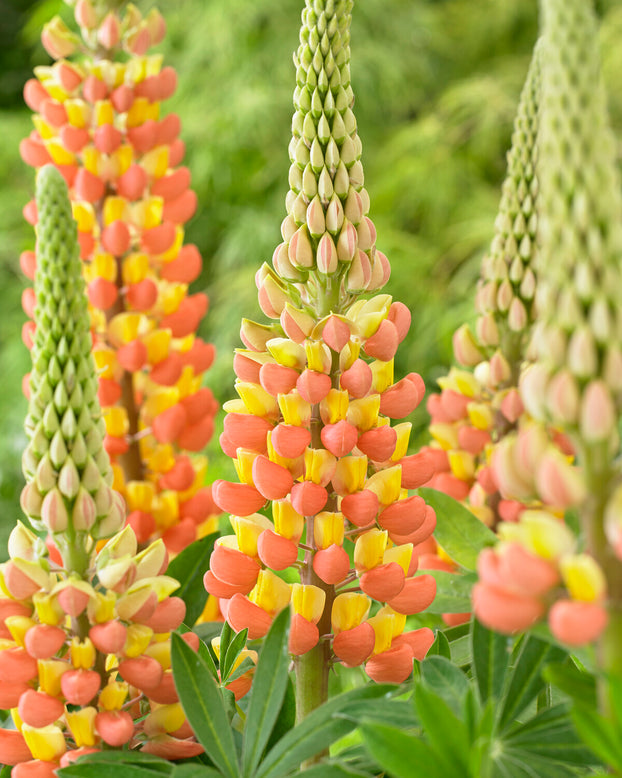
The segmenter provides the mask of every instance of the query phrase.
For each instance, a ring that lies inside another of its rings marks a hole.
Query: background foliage
[[[388,255],[394,271],[386,291],[407,304],[413,313],[413,328],[399,352],[398,375],[412,369],[421,373],[430,389],[451,359],[451,335],[456,326],[472,316],[474,287],[481,257],[491,237],[515,109],[537,33],[537,0],[359,0],[353,13],[352,74],[368,190],[380,248]],[[254,274],[280,241],[279,224],[284,217],[294,73],[290,55],[297,45],[301,0],[162,0],[159,5],[168,22],[169,34],[161,48],[168,63],[178,69],[179,89],[164,109],[181,114],[187,157],[201,206],[187,229],[188,239],[198,245],[204,258],[204,272],[194,287],[208,292],[212,304],[200,334],[216,344],[219,356],[207,380],[221,404],[233,395],[232,351],[240,344],[238,330],[242,316],[264,320],[256,300]],[[25,441],[21,428],[26,406],[20,391],[21,378],[28,369],[28,354],[19,336],[25,318],[19,303],[24,283],[18,265],[19,252],[34,245],[33,232],[20,213],[34,189],[32,173],[19,159],[18,141],[31,131],[30,115],[21,98],[21,89],[33,66],[50,62],[37,39],[43,23],[58,11],[69,18],[62,0],[0,0],[0,220],[0,538],[6,536],[19,514],[18,497],[22,484],[20,457]],[[622,7],[613,0],[601,0],[603,63],[615,128],[622,127]],[[220,455],[216,436],[210,446],[210,479],[229,476],[230,460]],[[414,421],[422,428],[427,415],[420,409]],[[151,2],[139,2],[144,11]]]

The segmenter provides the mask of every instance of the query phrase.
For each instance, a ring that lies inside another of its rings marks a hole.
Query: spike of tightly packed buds
[[[423,658],[434,637],[428,628],[404,632],[406,616],[427,608],[436,593],[432,576],[413,577],[416,567],[413,546],[428,538],[436,524],[433,510],[419,497],[407,493],[431,478],[432,466],[426,455],[407,455],[410,422],[390,426],[391,419],[404,419],[424,397],[423,381],[415,372],[396,382],[393,375],[393,358],[411,323],[408,309],[385,293],[362,299],[363,292],[377,292],[389,277],[388,261],[375,247],[375,229],[368,216],[369,198],[363,186],[360,139],[357,134],[349,72],[351,0],[307,0],[298,50],[289,191],[286,201],[288,213],[282,225],[283,241],[274,252],[273,269],[264,264],[256,277],[261,308],[274,322],[268,325],[243,320],[241,334],[246,348],[237,351],[234,361],[238,399],[228,403],[221,445],[235,463],[240,483],[215,482],[214,499],[231,517],[234,534],[218,539],[204,585],[218,598],[233,629],[248,628],[250,639],[265,635],[275,614],[290,604],[293,611],[289,648],[296,657],[299,679],[317,658],[316,704],[324,693],[327,669],[333,659],[349,666],[362,664],[374,680],[401,681],[411,673],[413,657]],[[290,586],[273,572],[293,567],[300,569],[300,582]],[[369,618],[372,600],[383,603],[381,610]],[[259,512],[270,501],[271,519]]]
[[[56,20],[45,27],[42,40],[55,63],[36,69],[36,77],[27,82],[23,95],[32,109],[35,131],[19,146],[24,160],[35,168],[53,162],[68,182],[90,304],[95,359],[99,374],[99,394],[106,429],[105,446],[113,462],[114,486],[124,495],[130,510],[129,519],[141,544],[160,536],[173,553],[209,530],[209,517],[215,510],[209,489],[203,486],[208,461],[199,453],[211,436],[217,405],[209,389],[201,386],[201,377],[214,359],[214,349],[194,334],[209,302],[203,293],[188,295],[188,286],[201,272],[201,258],[195,245],[184,245],[184,223],[195,213],[196,203],[187,168],[180,166],[185,151],[176,114],[160,118],[161,102],[173,94],[177,80],[172,67],[161,68],[162,56],[146,53],[164,37],[164,21],[155,9],[145,17],[131,4],[122,17],[89,0],[81,0],[73,6],[81,37]],[[32,279],[36,260],[32,252],[24,252],[21,266]],[[23,306],[30,316],[36,300],[29,288],[24,293]],[[24,328],[24,342],[32,344],[34,325],[31,321]],[[25,210],[26,218],[36,224],[37,210],[31,202]]]
[[[428,453],[436,460],[437,472],[429,485],[465,502],[471,510],[489,526],[494,527],[502,520],[514,520],[525,506],[520,500],[503,498],[490,460],[498,444],[525,419],[523,403],[517,388],[520,367],[525,358],[534,317],[536,234],[539,196],[536,169],[538,150],[536,141],[540,95],[541,43],[536,46],[519,104],[508,159],[508,166],[490,251],[483,261],[476,299],[478,315],[475,335],[466,324],[454,334],[454,355],[459,365],[438,381],[443,392],[429,397],[428,407],[431,417],[430,432],[434,442]]]
[[[620,312],[618,298],[622,283],[620,260],[622,253],[622,207],[613,136],[609,128],[599,70],[596,19],[588,3],[547,0],[543,2],[544,60],[539,172],[541,196],[539,283],[536,301],[540,317],[532,338],[537,361],[521,375],[520,387],[525,406],[534,417],[559,425],[571,437],[582,472],[578,475],[557,467],[539,478],[550,494],[565,494],[578,511],[588,554],[565,559],[558,546],[559,569],[567,591],[549,610],[550,629],[562,641],[573,644],[600,639],[600,661],[604,670],[619,674],[620,605],[622,596],[620,571],[618,469],[612,460],[619,449],[618,419],[622,405]],[[501,548],[480,559],[481,581],[475,593],[475,606],[481,618],[496,626],[502,608],[507,609],[508,599],[538,597],[546,592],[530,592],[511,574],[503,560],[508,553],[524,553],[515,540],[533,556],[529,564],[538,566],[537,556],[546,557],[548,547],[565,529],[559,521],[549,525],[536,547],[528,547],[524,517],[513,531],[512,548]],[[499,468],[514,485],[518,458],[509,450],[499,463]],[[545,614],[541,599],[537,608],[531,598],[531,622]]]
[[[23,459],[28,482],[21,501],[32,523],[49,533],[47,545],[20,522],[12,531],[8,546],[10,560],[0,569],[0,708],[11,709],[15,730],[0,730],[3,763],[21,766],[14,775],[49,775],[78,756],[103,747],[131,745],[150,752],[186,756],[201,752],[179,708],[170,669],[170,631],[180,626],[185,614],[185,602],[171,595],[180,584],[164,574],[169,556],[161,538],[139,553],[133,528],[123,525],[125,511],[122,498],[110,488],[111,468],[103,443],[104,432],[97,396],[95,366],[90,351],[89,321],[75,225],[64,179],[52,165],[44,167],[37,175],[37,272],[35,278],[37,327],[33,347],[32,389],[26,427],[30,441]],[[149,727],[151,706],[158,708],[159,728]],[[113,535],[97,553],[96,540]],[[195,634],[187,639],[198,648]]]

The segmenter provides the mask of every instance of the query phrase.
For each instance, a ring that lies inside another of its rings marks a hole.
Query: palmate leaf
[[[471,633],[473,664],[473,670],[482,703],[491,698],[498,699],[502,692],[508,668],[512,643],[512,639],[488,629],[474,618]]]
[[[421,683],[430,691],[443,700],[457,717],[462,718],[465,696],[469,687],[469,680],[463,672],[443,656],[428,656],[421,664],[420,668],[421,674]]]
[[[559,662],[567,657],[567,652],[563,649],[533,636],[527,635],[519,642],[515,651],[514,666],[507,680],[502,699],[498,709],[499,716],[497,722],[500,731],[510,724],[537,696],[544,689],[546,684],[541,673],[543,666],[549,662]]]
[[[395,778],[447,778],[448,774],[446,766],[428,744],[420,738],[405,733],[398,728],[384,725],[364,719],[359,726],[366,748],[382,768]]]
[[[176,689],[186,716],[199,741],[214,764],[229,778],[239,778],[238,760],[231,730],[220,690],[205,661],[186,644],[178,634],[172,632],[171,639],[173,669]]]
[[[414,697],[416,714],[420,720],[425,737],[436,754],[439,761],[445,766],[446,775],[467,775],[468,767],[471,744],[465,724],[452,710],[450,706],[441,696],[436,694],[422,683],[415,687]],[[436,657],[437,662],[448,662],[442,658]]]
[[[575,706],[572,711],[571,715],[577,731],[581,738],[604,763],[622,772],[622,743],[619,730],[612,722],[601,715],[596,710]]]
[[[203,584],[203,577],[209,566],[209,561],[218,533],[213,533],[196,541],[188,546],[171,561],[166,573],[180,582],[180,587],[174,594],[183,599],[186,605],[185,623],[191,628],[204,609],[207,598],[207,592]]]
[[[57,771],[59,776],[71,776],[89,778],[117,778],[121,773],[129,778],[155,778],[155,776],[169,776],[173,768],[172,763],[159,757],[138,751],[101,751],[96,753],[83,756],[70,765]]]
[[[370,684],[334,697],[312,712],[298,725],[279,740],[266,756],[255,772],[254,778],[282,778],[298,770],[301,763],[327,748],[331,744],[356,728],[356,722],[349,717],[348,705],[363,700],[371,701],[384,696],[395,689],[392,685]],[[335,717],[339,713],[344,713],[344,717]]]
[[[169,778],[221,778],[222,775],[217,769],[198,764],[190,763],[184,763],[180,764],[176,764]]]
[[[435,538],[444,551],[459,565],[471,571],[475,570],[479,553],[485,547],[494,545],[497,541],[497,536],[466,508],[450,496],[429,488],[420,488],[419,493],[431,507],[435,509],[437,521],[435,532]]]

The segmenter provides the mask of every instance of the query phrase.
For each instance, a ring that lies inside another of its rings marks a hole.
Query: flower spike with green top
[[[23,507],[35,527],[48,533],[48,544],[19,522],[11,533],[8,546],[10,560],[0,570],[0,708],[11,711],[15,729],[0,729],[0,756],[5,765],[19,765],[12,774],[49,778],[80,755],[108,747],[132,747],[173,758],[196,755],[203,750],[193,737],[177,699],[170,667],[170,631],[180,626],[185,614],[184,600],[170,596],[180,584],[164,574],[169,556],[161,538],[140,552],[132,527],[124,526],[125,510],[122,498],[112,490],[110,462],[103,446],[104,429],[97,397],[97,384],[75,224],[64,178],[53,166],[45,166],[37,176],[37,213],[36,334],[32,352],[31,396],[26,426],[30,440],[23,460],[27,483],[22,496]],[[186,640],[198,649],[198,637],[190,632]],[[96,543],[110,538],[99,551]]]
[[[363,666],[373,680],[401,682],[412,672],[413,658],[423,658],[434,637],[427,627],[406,631],[406,617],[426,609],[436,594],[432,576],[415,576],[416,558],[412,549],[434,531],[435,513],[421,498],[407,493],[429,479],[433,472],[427,456],[407,453],[411,424],[405,421],[391,427],[391,419],[407,418],[424,396],[423,380],[415,372],[395,383],[392,360],[410,325],[410,311],[386,294],[375,294],[389,278],[389,261],[376,247],[376,232],[369,215],[369,197],[363,186],[361,143],[357,133],[350,76],[350,42],[351,0],[307,0],[303,13],[296,68],[287,214],[281,226],[283,240],[273,254],[273,268],[265,263],[256,276],[260,307],[273,322],[268,325],[242,320],[241,336],[246,348],[237,351],[234,361],[238,399],[228,403],[221,446],[234,460],[240,483],[217,481],[212,489],[217,505],[230,514],[234,534],[218,539],[205,580],[207,590],[219,598],[228,622],[238,631],[248,627],[250,639],[265,636],[275,614],[290,604],[293,614],[288,647],[295,658],[299,720],[326,699],[329,668],[333,662]],[[290,586],[274,572],[289,569],[297,581]],[[270,502],[271,520],[260,511]],[[372,601],[382,605],[371,617]]]
[[[531,608],[531,623],[546,615],[553,635],[572,646],[597,640],[600,669],[622,678],[620,655],[622,592],[622,568],[619,467],[615,461],[620,449],[618,422],[622,408],[622,314],[618,300],[622,284],[622,198],[617,168],[614,138],[609,126],[598,54],[596,17],[590,3],[579,0],[543,0],[543,95],[539,147],[540,209],[537,308],[539,317],[533,336],[535,363],[525,369],[519,383],[524,405],[533,417],[560,426],[575,447],[579,469],[569,477],[547,478],[549,485],[560,492],[575,493],[572,503],[580,519],[585,553],[576,553],[577,540],[562,521],[534,515],[507,529],[504,547],[484,552],[479,563],[480,581],[475,591],[475,609],[481,619],[498,628],[500,615],[521,600]],[[520,577],[516,566],[508,561],[510,555],[523,557]]]

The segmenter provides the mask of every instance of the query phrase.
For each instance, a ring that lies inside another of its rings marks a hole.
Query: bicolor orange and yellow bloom
[[[233,459],[240,482],[217,481],[212,488],[217,505],[231,515],[233,534],[218,539],[205,580],[206,589],[220,599],[222,611],[234,629],[248,628],[250,639],[265,635],[276,613],[291,606],[290,652],[300,659],[318,650],[327,669],[331,661],[363,666],[374,680],[402,681],[410,674],[414,658],[423,658],[434,637],[427,627],[405,632],[406,616],[426,609],[436,594],[432,576],[417,576],[413,547],[431,535],[435,525],[434,511],[419,497],[408,494],[432,476],[432,465],[426,454],[407,454],[411,424],[404,420],[424,398],[424,384],[416,372],[396,381],[393,358],[410,325],[411,315],[406,306],[379,292],[391,273],[387,258],[378,250],[363,174],[350,79],[350,0],[306,3],[297,55],[287,214],[281,226],[283,242],[275,249],[271,268],[267,263],[255,275],[260,306],[272,323],[241,322],[243,346],[234,357],[237,399],[227,403],[221,446]],[[301,581],[289,585],[277,573],[298,568]]]
[[[49,67],[39,67],[24,88],[25,100],[33,111],[34,131],[20,146],[22,158],[36,169],[51,162],[61,171],[69,186],[90,306],[94,352],[99,378],[98,394],[106,427],[105,447],[113,462],[114,484],[129,505],[129,518],[141,545],[161,536],[170,551],[176,553],[209,529],[208,518],[215,512],[209,488],[204,486],[207,461],[200,453],[211,436],[217,404],[209,389],[201,386],[202,376],[214,359],[214,348],[194,334],[209,305],[205,293],[188,294],[188,285],[198,277],[202,262],[196,246],[184,243],[184,225],[196,211],[196,196],[190,188],[190,173],[182,164],[184,148],[177,114],[162,115],[160,104],[174,93],[177,77],[172,67],[162,67],[162,56],[148,52],[165,35],[165,24],[157,9],[143,17],[135,6],[128,5],[123,16],[89,0],[81,0],[73,5],[79,34],[71,32],[58,18],[46,25],[41,40],[54,61]],[[25,252],[20,260],[25,274],[32,279],[36,262],[33,252]],[[35,301],[32,289],[24,290],[23,309],[32,317]],[[33,201],[25,209],[26,218],[34,224],[38,220]],[[26,324],[23,335],[28,346],[32,343],[34,322]]]
[[[11,710],[15,731],[0,730],[3,763],[15,765],[14,776],[53,776],[56,768],[103,745],[119,747],[128,744],[159,754],[164,740],[167,754],[192,755],[202,751],[180,713],[166,715],[178,702],[170,668],[170,631],[180,626],[185,614],[185,602],[171,595],[180,584],[164,574],[169,556],[162,538],[140,551],[132,526],[124,526],[126,509],[123,499],[111,486],[114,474],[103,444],[106,432],[97,395],[97,381],[91,349],[90,326],[77,238],[66,183],[54,166],[48,164],[37,174],[37,257],[35,318],[37,325],[31,352],[33,361],[26,431],[29,441],[22,461],[27,484],[22,493],[22,506],[33,526],[47,535],[47,542],[19,522],[9,538],[9,558],[0,571],[0,707]],[[190,634],[188,641],[198,649],[198,636]],[[158,725],[149,725],[157,709]]]

